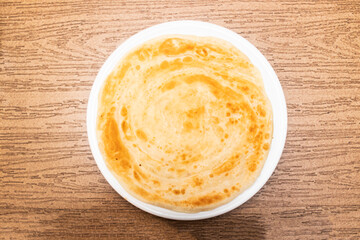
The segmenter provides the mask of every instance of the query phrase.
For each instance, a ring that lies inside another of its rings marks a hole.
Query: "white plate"
[[[285,142],[287,129],[287,115],[286,104],[282,88],[276,74],[271,66],[264,56],[249,42],[234,32],[225,28],[213,24],[197,21],[174,21],[153,26],[142,31],[134,35],[128,39],[115,50],[106,61],[99,72],[92,87],[89,99],[87,111],[87,129],[89,141],[92,153],[101,172],[112,187],[125,199],[137,207],[147,212],[161,217],[178,220],[195,220],[204,219],[220,215],[232,210],[245,202],[258,192],[267,181],[273,172],[281,156]],[[252,186],[251,186],[232,201],[213,210],[196,213],[182,213],[173,211],[142,202],[128,193],[124,189],[108,169],[100,152],[96,136],[96,120],[98,104],[98,97],[100,89],[103,83],[122,57],[130,50],[148,40],[165,34],[184,34],[202,36],[211,36],[223,39],[231,43],[248,56],[251,61],[260,71],[262,75],[266,92],[271,102],[273,110],[273,137],[269,154],[260,175]]]

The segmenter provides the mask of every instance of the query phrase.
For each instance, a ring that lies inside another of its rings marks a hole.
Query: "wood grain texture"
[[[184,0],[180,1],[5,1],[0,2],[0,239],[227,239],[360,239],[360,1],[233,1],[229,0],[213,1]],[[88,96],[97,72],[110,53],[128,37],[145,28],[158,23],[182,19],[201,20],[221,25],[235,31],[250,41],[265,55],[276,71],[283,87],[287,101],[289,122],[287,142],[279,165],[267,184],[251,200],[227,214],[211,219],[193,222],[171,221],[152,216],[130,205],[113,190],[100,173],[91,154],[87,139],[85,118]]]

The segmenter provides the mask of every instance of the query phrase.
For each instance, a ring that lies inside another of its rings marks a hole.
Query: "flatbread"
[[[266,95],[260,73],[243,53],[226,41],[211,37],[201,37],[185,35],[169,35],[150,40],[127,53],[106,80],[99,95],[97,126],[97,138],[102,155],[108,167],[127,191],[136,198],[144,202],[181,212],[196,212],[213,209],[230,201],[251,185],[259,175],[270,148],[273,127],[271,105]]]

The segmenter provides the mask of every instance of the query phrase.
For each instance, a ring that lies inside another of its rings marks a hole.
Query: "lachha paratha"
[[[105,82],[100,93],[97,123],[97,137],[100,149],[108,167],[127,191],[135,197],[145,202],[180,212],[195,212],[212,209],[228,202],[250,186],[259,175],[269,150],[272,136],[272,107],[266,95],[260,73],[243,53],[226,41],[211,37],[202,37],[183,35],[169,35],[147,41],[124,56]]]

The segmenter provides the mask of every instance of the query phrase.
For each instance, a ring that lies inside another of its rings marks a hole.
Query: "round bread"
[[[172,210],[183,212],[197,212],[212,209],[228,202],[250,186],[259,175],[270,148],[273,127],[271,105],[266,95],[260,73],[243,53],[226,41],[211,37],[202,37],[183,35],[169,35],[147,41],[126,54],[106,80],[100,92],[97,123],[97,138],[101,152],[108,166],[126,191],[142,201]]]

